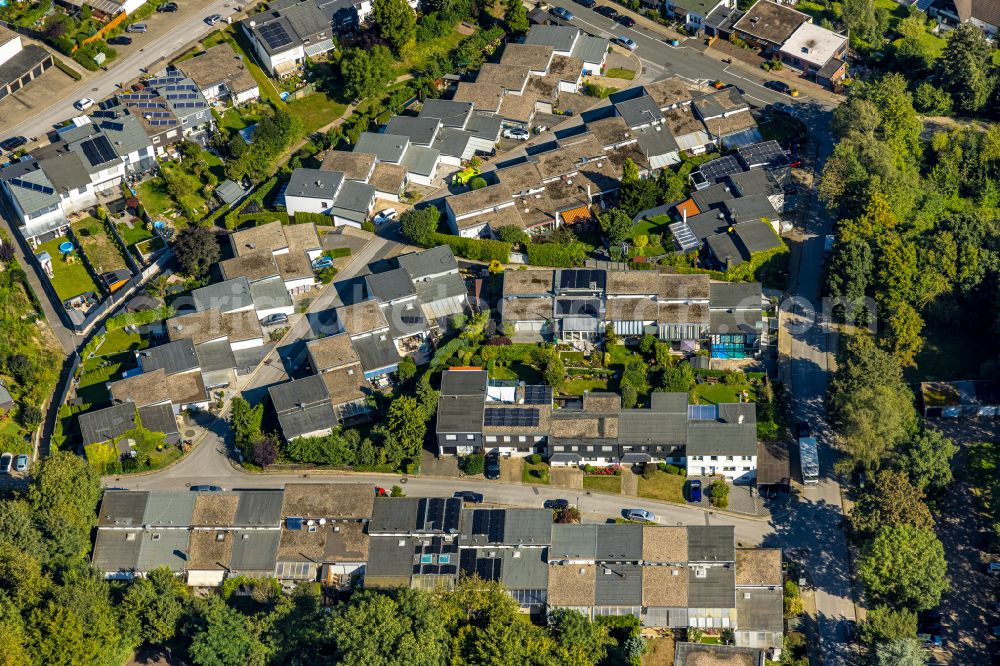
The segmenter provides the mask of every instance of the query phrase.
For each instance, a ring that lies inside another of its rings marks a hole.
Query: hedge
[[[318,225],[329,225],[333,223],[332,217],[323,213],[301,212],[296,212],[291,223],[296,224],[314,223]]]
[[[110,317],[105,322],[105,328],[106,332],[122,329],[130,325],[143,325],[173,317],[175,312],[172,307],[165,305],[155,309],[124,313]]]
[[[504,263],[508,262],[512,244],[501,241],[469,238],[434,232],[432,246],[443,245],[449,245],[454,255],[476,261],[488,262],[495,260]]]
[[[341,258],[351,256],[352,252],[352,249],[348,247],[342,248],[336,248],[329,250],[324,251],[323,255],[328,257],[332,259]]]
[[[758,271],[781,255],[789,252],[788,246],[779,238],[780,245],[769,250],[752,254],[750,260],[732,268],[725,272],[726,279],[733,282],[744,281],[752,281],[757,279]]]
[[[579,241],[567,244],[551,243],[530,243],[527,247],[528,262],[533,265],[566,268],[583,265],[585,258],[585,247]]]
[[[465,347],[467,343],[463,338],[454,338],[436,351],[430,363],[431,369],[443,367],[447,359],[451,357],[459,350]]]
[[[82,75],[74,69],[69,66],[59,58],[53,56],[53,62],[56,67],[76,81],[82,80]]]
[[[240,226],[241,218],[240,212],[252,202],[261,207],[264,199],[276,185],[278,181],[277,176],[273,176],[262,183],[253,194],[246,198],[237,208],[233,209],[226,214],[224,220],[224,224],[227,229],[235,229]],[[277,220],[279,215],[276,213],[271,213]],[[255,213],[254,215],[260,215],[263,213]]]

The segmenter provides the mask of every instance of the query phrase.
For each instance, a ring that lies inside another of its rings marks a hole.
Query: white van
[[[132,33],[147,33],[147,27],[146,23],[139,22],[141,23],[135,23],[128,26],[126,31]]]

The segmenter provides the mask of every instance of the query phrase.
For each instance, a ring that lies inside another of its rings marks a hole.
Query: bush
[[[664,462],[661,462],[657,463],[657,468],[659,471],[666,472],[667,465],[668,464]]]
[[[481,189],[487,187],[487,183],[485,179],[480,176],[478,176],[469,181],[468,185],[470,190],[473,191]]]
[[[530,459],[531,464],[536,465],[540,464],[542,459],[541,455],[537,453],[531,455],[529,459]]]
[[[642,475],[643,479],[648,481],[653,479],[658,471],[657,467],[651,463],[646,463],[643,468]]]
[[[362,230],[371,233],[375,233],[375,226],[373,222],[369,220],[365,220],[361,226]]]
[[[478,475],[483,473],[485,468],[485,459],[482,453],[474,453],[464,457],[461,461],[461,468],[464,473],[470,475]]]
[[[393,485],[390,490],[390,497],[405,497],[405,494],[402,488],[398,485]]]
[[[533,265],[566,268],[583,265],[586,253],[585,246],[578,242],[572,242],[568,244],[552,243],[530,243],[527,247],[528,263]]]
[[[716,507],[724,509],[728,507],[729,486],[724,480],[716,480],[711,485],[709,489],[709,495],[711,504]]]
[[[682,474],[684,470],[676,465],[670,464],[665,463],[663,471],[669,474],[675,475]]]
[[[587,474],[593,474],[595,469],[595,467],[591,464],[587,463],[584,467],[584,472]]]
[[[304,212],[298,212],[294,214],[293,224],[298,224],[313,223],[319,225],[332,225],[333,223],[332,216],[320,213]]]
[[[512,244],[500,241],[468,238],[447,234],[434,233],[429,247],[440,245],[448,245],[456,256],[477,261],[488,262],[494,260],[506,263],[509,259]]]

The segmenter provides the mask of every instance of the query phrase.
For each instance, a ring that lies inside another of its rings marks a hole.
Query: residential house
[[[733,26],[734,35],[748,44],[763,51],[765,55],[778,55],[782,45],[786,43],[803,23],[812,22],[811,17],[785,4],[779,4],[770,0],[757,0]]]
[[[706,24],[706,20],[709,16],[725,9],[733,9],[736,5],[735,0],[666,0],[666,8],[668,12],[674,19],[683,23],[687,29],[694,31],[704,31],[712,35],[712,28]]]
[[[730,645],[678,642],[675,648],[674,666],[700,666],[704,664],[730,664],[744,666],[765,666],[767,662],[767,653],[763,650]]]
[[[337,308],[336,313],[339,330],[348,334],[359,357],[365,378],[371,380],[379,379],[395,371],[402,358],[393,339],[393,335],[386,315],[377,299],[372,298],[366,300]]]
[[[744,283],[712,282],[710,290],[710,349],[713,358],[749,358],[759,354],[766,335],[762,289],[760,283]]]
[[[692,103],[692,107],[711,135],[725,148],[734,148],[763,141],[757,124],[744,97],[735,87],[731,86],[726,88],[696,97]]]
[[[164,76],[145,80],[135,89],[119,93],[113,103],[124,106],[143,119],[144,128],[159,154],[163,155],[168,146],[186,138],[205,144],[215,125],[208,101],[203,95],[198,84],[175,71]]]
[[[527,68],[532,76],[541,77],[546,76],[554,54],[554,48],[546,44],[510,43],[505,46],[500,58],[500,64]]]
[[[1000,7],[990,0],[934,0],[927,9],[929,15],[937,18],[939,24],[949,25],[957,25],[961,23],[970,23],[980,28],[989,36],[996,36],[1000,28]]]
[[[0,26],[0,100],[16,92],[31,82],[54,64],[53,56],[42,47],[34,44],[23,45],[20,36],[4,26]]]
[[[770,655],[783,649],[784,618],[781,611],[783,606],[782,550],[774,548],[736,548],[735,556],[737,628],[734,634],[736,647],[767,650]]]
[[[331,396],[326,383],[320,375],[312,375],[305,378],[271,386],[268,390],[285,441],[291,441],[299,437],[315,437],[329,435],[338,425],[338,419],[333,407]]]
[[[164,443],[171,444],[179,443],[181,436],[176,421],[175,414],[170,403],[150,405],[139,407],[133,402],[122,402],[104,408],[83,413],[77,417],[83,446],[115,441],[120,456],[135,456],[134,443],[126,435],[141,424],[144,429],[164,434]]]
[[[138,407],[163,404],[172,405],[173,413],[178,414],[184,410],[206,410],[209,403],[209,396],[200,372],[196,368],[191,371],[175,372],[169,375],[163,367],[151,371],[133,375],[107,384],[112,403],[133,403]]]
[[[299,168],[293,171],[285,191],[286,209],[290,216],[300,212],[330,215],[335,226],[348,225],[359,229],[372,213],[376,196],[375,187],[361,181],[345,178],[344,172]]]
[[[681,79],[675,76],[671,76],[642,86],[648,96],[652,97],[662,111],[683,106],[690,105],[693,98],[693,93]]]
[[[804,76],[814,79],[819,83],[830,87],[845,77],[847,72],[846,59],[849,44],[847,37],[808,22],[801,24],[783,44],[779,50],[781,61],[786,65],[802,72]]]
[[[331,19],[317,3],[310,0],[287,0],[270,3],[266,12],[261,12],[239,22],[240,27],[249,41],[257,58],[271,75],[278,77],[290,76],[301,69],[307,59],[325,54],[334,48],[333,39],[334,31]]]
[[[992,417],[1000,415],[1000,383],[986,380],[964,380],[951,382],[923,382],[920,386],[920,391],[923,413],[926,418],[947,418]]]
[[[183,339],[153,347],[136,353],[136,357],[141,373],[147,373],[162,369],[168,375],[192,373],[199,373],[207,390],[229,386],[235,381],[234,372],[237,364],[233,353],[227,341],[212,341],[195,345],[191,339]]]
[[[177,64],[177,69],[197,85],[202,95],[209,103],[224,102],[237,106],[259,99],[261,91],[242,58],[229,43],[223,42],[194,57]]]
[[[513,222],[511,215],[515,213],[513,196],[506,186],[501,183],[447,197],[445,201],[445,212],[451,230],[457,235],[473,238],[490,235],[491,230]]]
[[[440,152],[434,148],[410,143],[409,136],[363,132],[355,145],[354,152],[372,153],[376,155],[378,162],[401,166],[406,169],[407,181],[429,186],[435,181],[441,158]]]
[[[705,405],[691,411],[687,426],[687,437],[685,450],[687,467],[689,476],[713,476],[720,475],[737,482],[749,482],[754,479],[757,459],[756,418],[756,405],[752,403],[725,403],[717,405]]]
[[[236,353],[263,345],[263,332],[255,312],[247,310],[239,312],[222,313],[216,307],[206,310],[177,316],[166,321],[166,331],[170,341],[189,339],[197,346],[210,342],[227,342],[232,352]]]
[[[465,283],[459,272],[457,262],[449,246],[443,245],[423,251],[402,255],[397,258],[400,267],[406,274],[412,283],[425,318],[434,326],[440,326],[438,322],[454,315],[466,313],[469,305],[468,292]]]
[[[437,410],[436,437],[439,455],[465,455],[483,450],[484,443],[483,428],[487,389],[487,373],[483,368],[452,368],[442,374],[441,389]]]
[[[246,276],[251,282],[273,276],[271,264],[272,260],[289,294],[294,295],[310,290],[316,283],[312,262],[321,256],[322,248],[314,223],[285,225],[276,221],[233,232],[229,237],[235,258],[219,263],[226,277]]]

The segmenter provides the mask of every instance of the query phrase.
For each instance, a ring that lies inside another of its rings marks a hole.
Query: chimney
[[[682,220],[685,225],[687,221],[687,208],[686,206],[682,208]]]
[[[745,418],[744,414],[740,414],[738,418],[738,422],[739,424],[743,424],[744,422],[744,418]]]

